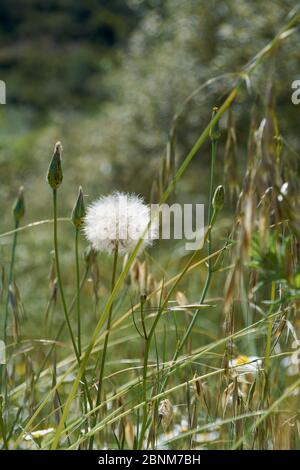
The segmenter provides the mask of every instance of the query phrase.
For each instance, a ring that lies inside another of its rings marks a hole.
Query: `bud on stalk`
[[[85,214],[85,207],[83,194],[82,189],[80,185],[79,189],[78,196],[71,215],[71,219],[76,229],[79,230],[82,226],[84,222]]]
[[[63,178],[63,174],[62,170],[61,161],[62,146],[60,142],[56,142],[54,149],[54,153],[48,169],[47,178],[48,182],[52,189],[56,189],[61,185]]]
[[[25,213],[24,194],[24,189],[22,185],[19,189],[18,195],[14,205],[13,208],[13,213],[15,221],[16,222],[18,223],[23,217]]]

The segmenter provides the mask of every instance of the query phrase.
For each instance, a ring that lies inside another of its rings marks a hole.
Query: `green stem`
[[[106,328],[106,332],[103,346],[101,363],[100,368],[98,383],[98,387],[96,401],[96,407],[100,406],[103,383],[103,378],[105,366],[106,357],[108,344],[111,325],[112,316],[113,308],[113,304],[111,304],[109,311]],[[111,287],[111,292],[113,292],[115,285],[116,274],[117,270],[118,250],[118,246],[115,247],[114,253],[113,268],[112,272]],[[93,447],[94,436],[93,435],[90,441],[89,448],[92,449]],[[94,419],[95,423],[96,423],[98,415],[98,411],[96,411]]]
[[[142,327],[145,341],[146,339],[147,341],[147,332],[145,322],[144,307],[144,303],[145,303],[144,299],[142,300],[141,301],[141,319]]]
[[[211,146],[212,153],[210,179],[209,199],[208,216],[207,222],[209,227],[211,226],[213,217],[215,217],[215,213],[212,214],[212,210],[213,188],[214,174],[215,164],[217,152],[217,144],[218,142],[215,138],[212,142],[212,148]],[[203,303],[207,293],[210,284],[212,271],[212,260],[213,259],[209,258],[208,263],[208,270],[206,279],[202,294],[201,296],[200,303]],[[210,256],[212,251],[211,229],[208,234],[208,256]],[[195,316],[195,322],[198,315],[197,312]]]
[[[54,243],[55,259],[57,275],[58,285],[60,293],[65,319],[69,332],[71,339],[74,351],[79,367],[81,366],[80,356],[78,352],[74,336],[70,322],[64,292],[61,274],[60,267],[58,247],[57,222],[57,190],[53,188],[53,202],[54,224]],[[91,407],[92,405],[92,401],[89,392],[86,379],[83,373],[83,381],[85,393],[84,400],[85,411],[87,409],[86,396],[88,400]]]
[[[143,417],[142,424],[139,437],[138,448],[140,450],[142,449],[143,441],[146,430],[147,424],[147,420],[148,416],[147,409],[148,404],[147,401],[147,379],[148,363],[149,353],[151,341],[151,333],[150,331],[149,337],[145,339],[144,361],[143,366],[142,390],[142,400],[144,404],[143,407]]]
[[[116,282],[115,287],[108,300],[105,306],[101,317],[95,329],[90,342],[87,348],[77,375],[74,381],[68,398],[65,404],[62,416],[55,433],[52,445],[53,451],[57,448],[64,424],[69,412],[73,400],[76,394],[78,388],[90,355],[97,340],[97,337],[108,314],[109,309],[122,284],[126,277],[137,253],[141,245],[141,240],[139,240],[136,245],[119,277]],[[176,184],[181,178],[192,160],[200,149],[206,140],[212,127],[218,122],[221,117],[230,106],[238,94],[242,83],[242,78],[231,92],[219,110],[214,118],[204,130],[178,170],[173,180],[168,187],[161,200],[161,204],[166,201]],[[300,15],[297,15],[288,23],[272,41],[252,61],[247,70],[250,74],[259,62],[260,64],[265,56],[272,51],[273,45],[283,39],[283,32],[300,22]]]
[[[3,399],[4,398],[0,397],[0,435],[2,436],[3,442],[3,447],[6,451],[7,450],[9,449],[8,445],[6,429],[5,422],[3,418]]]
[[[172,294],[192,263],[198,252],[198,250],[196,250],[186,265],[161,305],[156,316],[145,344],[143,371],[143,383],[142,387],[143,391],[143,400],[144,404],[143,409],[143,418],[141,430],[139,438],[138,449],[141,449],[147,426],[147,378],[148,360],[151,340],[160,317]],[[192,320],[187,331],[175,352],[172,362],[175,362],[187,339],[194,325],[196,318],[200,310],[198,310]],[[204,238],[204,242],[207,241],[210,232],[216,220],[217,212],[215,209],[211,218],[211,223],[208,228]],[[161,388],[161,392],[164,390],[169,376],[172,372],[173,368],[171,366],[164,380]],[[200,303],[203,303],[205,297],[208,289],[209,284],[206,282],[201,298]]]
[[[62,280],[60,268],[59,256],[58,247],[57,222],[57,190],[53,188],[53,200],[54,222],[54,245],[55,259],[57,275],[58,284],[64,313],[66,323],[68,328],[72,343],[75,354],[78,362],[80,363],[80,356],[79,356],[74,336],[70,322],[65,298]]]
[[[13,279],[13,275],[15,260],[16,249],[17,243],[17,238],[18,232],[16,231],[14,234],[12,250],[10,265],[8,281],[8,287],[6,301],[5,311],[4,330],[4,342],[6,345],[7,335],[8,313],[9,299],[9,292]],[[19,221],[15,221],[15,230],[19,229],[18,228],[19,226]]]
[[[213,187],[215,164],[217,152],[217,146],[218,142],[216,139],[212,140],[211,153],[211,163],[210,178],[209,199],[208,215],[207,220],[208,225],[210,225],[212,216],[212,201],[214,188]],[[210,234],[209,237],[210,239]]]
[[[273,322],[271,317],[268,321],[267,337],[265,353],[265,372],[267,375],[269,370],[270,364],[271,345],[272,339],[272,334]],[[271,301],[273,302],[275,301],[276,293],[276,284],[273,280],[271,288]]]
[[[62,321],[62,322],[56,334],[55,339],[49,350],[49,351],[46,355],[44,360],[39,370],[35,376],[34,380],[35,384],[38,380],[48,360],[51,356],[58,340],[59,340],[65,326],[65,321]],[[80,291],[81,291],[85,283],[88,276],[89,271],[89,267],[87,267],[83,276],[80,283]],[[71,314],[74,307],[77,299],[77,295],[76,294],[73,298],[68,311],[68,316]]]
[[[76,278],[77,300],[77,324],[78,346],[78,353],[80,357],[81,355],[81,322],[80,301],[80,277],[79,260],[78,245],[79,231],[80,230],[76,229],[75,238],[75,248],[76,270]]]
[[[208,225],[207,239],[208,243],[208,256],[212,255],[211,254],[211,234],[212,228],[216,220],[217,215],[217,211],[213,210],[212,213],[213,186],[215,164],[217,152],[217,140],[213,138],[211,147],[212,153],[211,164],[210,181],[209,198],[208,219],[207,217]],[[197,320],[198,316],[200,310],[197,310],[190,323],[185,333],[176,350],[172,359],[172,363],[176,361],[185,344],[189,337]],[[206,297],[211,280],[212,270],[212,261],[209,257],[208,264],[208,270],[205,283],[203,289],[200,300],[200,304],[202,304]],[[168,378],[172,370],[171,367],[162,384],[161,391],[163,391],[167,384]]]
[[[18,232],[17,231],[19,227],[19,222],[17,219],[15,222],[15,228],[12,249],[10,264],[8,280],[7,293],[5,307],[4,325],[3,330],[3,334],[4,348],[7,341],[7,328],[8,324],[9,304],[10,288],[13,280],[13,276],[15,260],[16,249],[17,243],[17,236]],[[6,365],[1,363],[0,368],[0,394],[4,385],[5,402],[7,406],[7,380],[5,380],[6,376]],[[1,418],[3,422],[2,425],[2,430],[4,445],[6,439],[4,435],[6,429],[5,424],[4,418],[2,415],[2,409],[1,412]]]

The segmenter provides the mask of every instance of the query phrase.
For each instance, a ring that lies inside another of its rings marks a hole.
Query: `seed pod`
[[[220,133],[219,124],[219,120],[217,123],[210,128],[210,133],[209,133],[211,141],[217,140],[219,139],[221,134]],[[218,108],[216,107],[214,107],[212,113],[211,121],[212,120],[213,120],[218,112]]]
[[[219,185],[216,189],[213,197],[212,204],[214,210],[218,211],[222,209],[224,205],[225,197],[225,191],[223,186],[221,185]]]
[[[71,219],[76,229],[79,230],[82,226],[84,222],[85,212],[85,207],[83,194],[81,185],[79,188],[78,196],[71,215]]]
[[[158,410],[158,414],[163,426],[164,430],[166,431],[170,425],[172,421],[173,417],[173,407],[171,402],[169,399],[165,399],[160,402]]]
[[[63,174],[62,170],[61,161],[62,146],[60,142],[56,142],[54,149],[54,153],[48,169],[47,178],[48,182],[52,189],[56,189],[61,185],[63,178]]]
[[[19,189],[18,195],[14,205],[13,208],[13,213],[15,221],[18,222],[22,219],[25,213],[24,194],[24,189],[22,185]]]

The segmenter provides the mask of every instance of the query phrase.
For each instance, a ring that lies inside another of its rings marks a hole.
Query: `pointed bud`
[[[210,138],[213,142],[213,140],[218,140],[220,137],[219,121],[217,123],[210,128]],[[212,113],[212,117],[211,119],[212,121],[218,112],[218,108],[216,107],[214,107]]]
[[[212,204],[214,210],[218,211],[222,209],[224,205],[225,197],[225,191],[223,186],[221,185],[219,185],[216,189],[213,197]]]
[[[14,205],[13,208],[13,213],[15,221],[18,222],[22,219],[25,213],[24,194],[24,189],[22,185],[19,189],[18,195]]]
[[[82,189],[80,185],[77,199],[72,212],[71,217],[73,223],[76,229],[79,230],[82,226],[84,222],[85,212],[85,207],[83,194]]]
[[[48,182],[52,189],[56,189],[61,185],[63,178],[63,176],[61,164],[61,160],[62,146],[60,142],[56,142],[54,149],[54,153],[48,169],[47,178]]]

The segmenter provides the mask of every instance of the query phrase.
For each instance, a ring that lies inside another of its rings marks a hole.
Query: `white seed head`
[[[111,253],[117,248],[120,255],[125,255],[133,251],[139,239],[142,238],[142,242],[139,253],[147,246],[150,246],[155,238],[157,238],[157,226],[152,222],[149,227],[151,215],[149,206],[145,204],[142,198],[133,194],[129,194],[116,192],[110,195],[101,197],[88,207],[85,219],[84,232],[87,239],[96,251]]]

